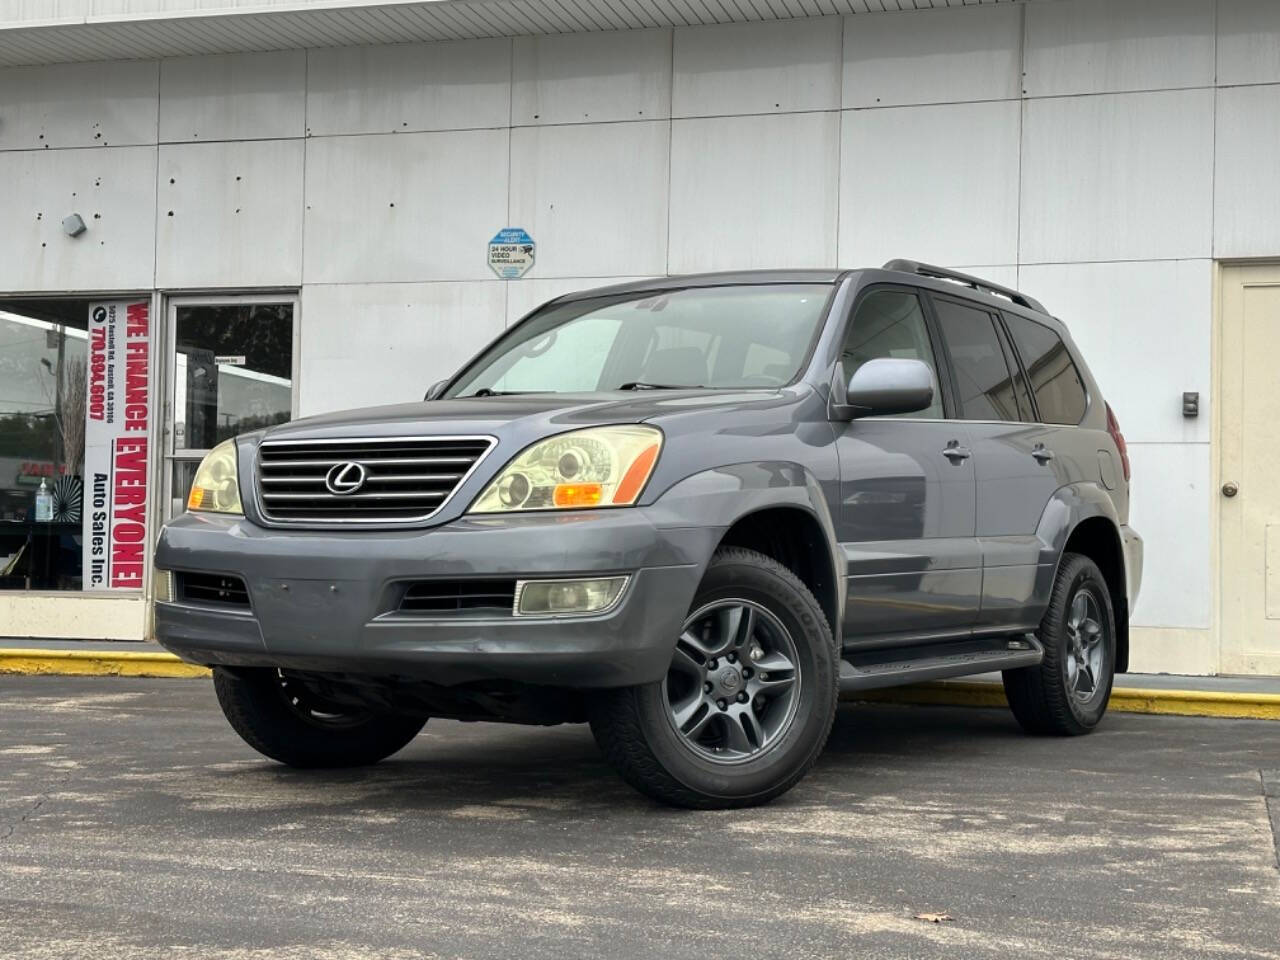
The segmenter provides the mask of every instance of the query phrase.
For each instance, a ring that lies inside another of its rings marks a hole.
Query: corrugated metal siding
[[[1015,0],[429,0],[414,2],[330,5],[265,12],[241,13],[236,2],[178,14],[148,13],[145,5],[120,8],[122,12],[94,14],[94,4],[87,5],[85,17],[35,25],[18,10],[5,17],[0,7],[0,66],[120,59],[146,59],[227,52],[583,32],[663,26],[680,26],[1019,2]]]

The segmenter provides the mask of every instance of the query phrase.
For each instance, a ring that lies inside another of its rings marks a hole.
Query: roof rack
[[[1002,296],[1021,306],[1043,313],[1048,313],[1041,303],[1033,298],[1011,288],[1006,287],[966,274],[936,266],[906,259],[894,259],[885,263],[883,269],[896,271],[957,282],[970,287],[979,292]]]

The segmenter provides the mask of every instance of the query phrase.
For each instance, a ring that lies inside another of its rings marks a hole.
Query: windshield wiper
[[[703,389],[702,385],[691,385],[685,384],[679,385],[655,383],[640,381],[631,381],[622,384],[615,389],[626,391],[645,390],[673,390],[696,389]]]
[[[495,390],[491,388],[481,388],[472,393],[462,398],[478,398],[498,396],[508,396],[532,394],[549,393],[554,391],[505,391]]]

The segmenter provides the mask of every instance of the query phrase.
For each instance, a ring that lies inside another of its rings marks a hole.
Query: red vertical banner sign
[[[149,498],[148,447],[151,403],[149,302],[115,302],[91,303],[88,330],[83,532],[83,581],[86,590],[140,589],[143,585],[147,543],[147,517]]]

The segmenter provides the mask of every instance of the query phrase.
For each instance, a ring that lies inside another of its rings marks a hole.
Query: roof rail
[[[883,269],[909,273],[922,276],[954,281],[968,286],[979,292],[1000,295],[1021,306],[1043,313],[1048,313],[1041,303],[1033,298],[1014,289],[1006,287],[960,272],[915,261],[903,259],[893,259],[884,264]]]

